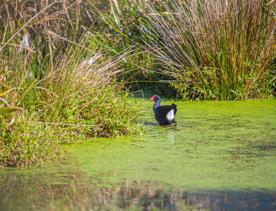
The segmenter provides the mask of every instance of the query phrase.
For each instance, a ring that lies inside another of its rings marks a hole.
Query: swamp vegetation
[[[276,102],[270,93],[276,86],[275,55],[275,1],[253,0],[173,0],[169,1],[123,0],[108,0],[104,1],[90,0],[27,0],[3,0],[0,4],[0,168],[0,207],[6,210],[23,209],[65,210],[116,209],[152,210],[157,209],[182,210],[189,209],[275,209],[275,190]],[[137,97],[147,97],[154,94],[158,94],[169,99],[178,99],[177,127],[160,127],[154,123],[151,104]]]
[[[124,135],[139,134],[142,130],[138,124],[139,110],[137,104],[128,98],[140,90],[163,92],[171,97],[180,97],[184,99],[220,99],[225,100],[263,98],[268,96],[275,82],[275,71],[273,71],[275,55],[274,40],[275,19],[273,3],[259,0],[249,1],[223,1],[211,0],[190,2],[181,0],[148,2],[144,1],[76,1],[72,0],[62,1],[5,1],[0,6],[0,36],[1,40],[0,55],[0,72],[1,131],[0,160],[1,165],[19,167],[30,166],[58,158],[61,153],[56,150],[60,143],[70,143],[91,137],[112,137]]]

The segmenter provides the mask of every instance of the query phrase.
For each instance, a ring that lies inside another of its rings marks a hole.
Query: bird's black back
[[[155,109],[154,108],[155,117],[158,118],[166,118],[166,116],[168,113],[169,112],[173,109],[174,109],[174,114],[176,114],[177,110],[176,105],[174,104],[170,105],[166,105],[160,106]]]

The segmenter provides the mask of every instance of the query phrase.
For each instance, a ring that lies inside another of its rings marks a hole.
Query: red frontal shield
[[[155,97],[156,96],[152,96],[148,99],[151,101],[154,101]]]

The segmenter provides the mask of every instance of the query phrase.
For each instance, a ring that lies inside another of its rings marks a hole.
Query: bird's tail
[[[175,112],[173,113],[176,113],[177,109],[177,105],[173,103],[171,105]]]
[[[171,106],[176,107],[177,107],[177,105],[173,103],[172,102]]]

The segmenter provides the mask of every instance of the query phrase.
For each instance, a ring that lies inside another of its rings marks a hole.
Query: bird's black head
[[[161,99],[160,98],[158,95],[154,95],[150,97],[150,99],[149,97],[150,101],[155,101],[155,102]]]

